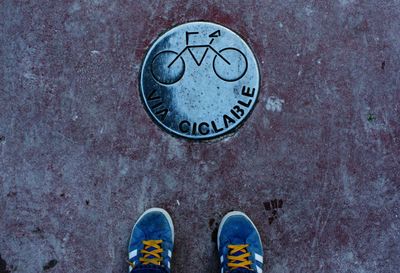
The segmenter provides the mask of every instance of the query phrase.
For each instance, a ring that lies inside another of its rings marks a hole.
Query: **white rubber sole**
[[[149,213],[154,212],[159,212],[163,214],[165,216],[172,231],[172,241],[174,244],[174,227],[173,222],[171,217],[167,211],[161,208],[151,208],[147,210],[139,217],[139,218],[136,222],[133,228],[131,234],[135,228],[137,223],[146,215]]]
[[[220,239],[219,241],[221,231],[224,224],[227,219],[232,216],[236,216],[239,215],[245,217],[252,225],[255,229],[259,238],[261,239],[260,235],[256,227],[249,217],[244,213],[239,211],[233,211],[228,213],[223,217],[219,226],[217,238],[217,242],[218,250],[220,249]]]

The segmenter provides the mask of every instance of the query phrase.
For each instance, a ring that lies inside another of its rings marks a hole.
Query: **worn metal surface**
[[[198,21],[179,25],[168,31],[156,40],[148,51],[142,65],[140,80],[140,90],[143,101],[148,112],[158,125],[174,135],[190,139],[200,140],[216,138],[229,133],[243,123],[255,106],[258,95],[260,79],[258,65],[253,53],[246,43],[236,34],[223,26],[208,22]]]
[[[176,246],[173,272],[218,272],[214,238],[217,225],[224,213],[232,209],[244,210],[259,228],[265,247],[265,272],[370,272],[395,273],[400,266],[399,227],[399,139],[400,1],[359,1],[355,0],[305,1],[99,1],[0,1],[0,8],[0,164],[0,271],[8,272],[126,272],[127,242],[132,225],[143,210],[153,206],[163,206],[173,215],[176,229]],[[207,20],[222,24],[242,35],[253,49],[259,60],[262,79],[259,102],[243,127],[232,137],[213,143],[193,143],[170,136],[156,126],[143,108],[138,89],[140,65],[148,46],[158,33],[175,25],[193,20]]]

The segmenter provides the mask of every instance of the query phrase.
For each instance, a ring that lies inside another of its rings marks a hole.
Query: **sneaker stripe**
[[[172,256],[172,254],[171,250],[168,250],[168,255],[171,259]]]
[[[224,260],[224,258],[222,254],[220,258],[220,263],[222,264]]]
[[[260,254],[255,253],[255,260],[261,263],[263,263],[263,256],[259,255]]]
[[[169,260],[167,264],[169,269],[170,269],[170,263]]]
[[[221,271],[221,273],[224,273],[224,270],[222,266]]]
[[[262,273],[262,269],[258,266],[256,266],[257,272],[258,273]]]
[[[137,256],[137,249],[134,250],[130,252],[129,253],[129,259],[131,259]]]

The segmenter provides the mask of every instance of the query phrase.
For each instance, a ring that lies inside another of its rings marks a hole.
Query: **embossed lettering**
[[[234,110],[230,110],[231,114],[237,118],[238,119],[240,119],[240,117]]]
[[[235,123],[235,120],[228,116],[229,115],[224,115],[223,117],[225,128],[228,128],[229,127],[229,123]]]
[[[243,86],[242,89],[242,95],[245,96],[249,97],[253,97],[255,92],[255,88],[252,88],[252,89],[249,87],[246,88],[246,86]]]
[[[189,133],[190,131],[190,122],[186,120],[184,120],[180,122],[179,127],[180,131],[184,133]],[[185,123],[186,125],[184,128]]]
[[[159,96],[154,96],[157,90],[153,90],[147,97],[147,100],[151,101],[154,100],[161,99],[161,97]]]
[[[239,106],[235,105],[233,108],[239,115],[240,113],[241,118],[244,114],[244,110],[239,107]]]
[[[246,103],[242,101],[240,100],[239,99],[238,104],[239,104],[247,108],[251,105],[252,100],[251,99]]]
[[[197,122],[193,123],[192,131],[192,135],[195,135],[196,133],[197,123],[195,123]]]
[[[201,135],[206,135],[210,132],[209,128],[209,124],[205,122],[203,122],[199,124],[199,128],[198,128]]]
[[[157,108],[163,104],[162,100],[161,102],[154,104],[156,105],[151,106],[152,109],[155,110],[153,109]]]
[[[159,115],[162,122],[163,121],[164,121],[169,111],[167,110],[169,109],[163,109],[161,110],[160,110],[155,113],[155,115]]]
[[[215,133],[221,132],[223,129],[224,128],[218,128],[216,125],[215,121],[211,121],[211,124],[213,129]]]

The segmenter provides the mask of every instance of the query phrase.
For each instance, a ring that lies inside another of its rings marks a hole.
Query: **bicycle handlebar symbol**
[[[165,50],[156,54],[152,61],[151,70],[152,75],[159,83],[169,85],[178,82],[184,75],[186,67],[185,62],[182,56],[187,50],[199,67],[204,60],[208,52],[211,51],[215,54],[213,61],[213,71],[222,81],[233,82],[239,80],[246,74],[248,63],[246,56],[239,49],[231,47],[227,47],[217,51],[212,45],[214,38],[218,38],[220,35],[220,31],[218,30],[208,35],[211,39],[209,44],[201,45],[189,45],[189,39],[190,35],[195,35],[199,32],[186,32],[186,47],[182,49],[179,53],[171,50]],[[191,49],[195,48],[206,48],[199,62],[195,57]]]

